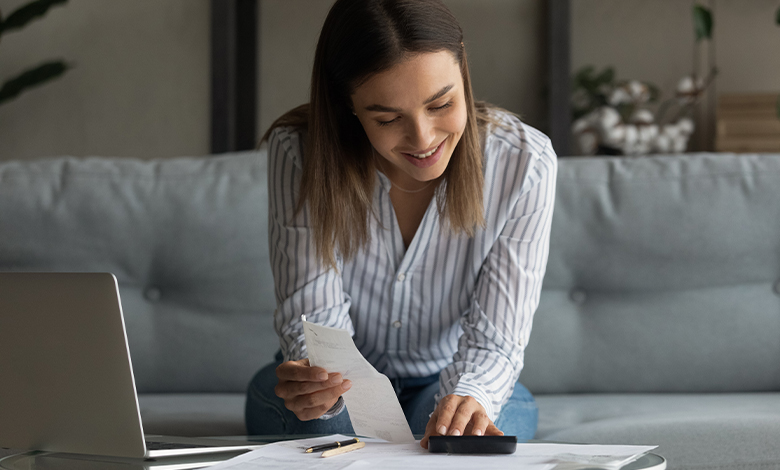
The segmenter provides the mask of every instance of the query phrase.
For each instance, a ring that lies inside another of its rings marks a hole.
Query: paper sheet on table
[[[551,470],[556,464],[541,462],[537,459],[520,457],[515,459],[506,459],[507,456],[457,456],[442,454],[432,454],[420,447],[419,442],[399,444],[375,439],[363,439],[366,443],[366,447],[355,451],[328,458],[322,458],[320,453],[305,453],[304,449],[315,445],[349,439],[349,436],[333,435],[332,436],[281,442],[270,444],[212,467],[211,470],[258,470],[275,469],[339,470],[344,469],[356,470],[365,469],[416,470],[428,470],[436,468],[447,468],[447,470],[482,470],[514,468],[520,468],[524,470]]]
[[[364,358],[355,345],[348,331],[314,324],[303,320],[303,328],[309,360],[312,366],[322,367],[331,372],[340,372],[344,378],[352,381],[352,387],[342,395],[354,430],[357,435],[373,437],[396,443],[409,443],[415,441],[394,390],[388,378],[379,372]]]
[[[656,446],[625,446],[558,444],[518,444],[515,454],[497,455],[463,455],[433,454],[420,447],[419,442],[396,444],[374,439],[363,439],[367,446],[355,451],[324,459],[319,453],[305,453],[304,449],[316,445],[349,439],[348,435],[333,435],[322,437],[280,442],[268,445],[212,467],[213,470],[263,470],[268,469],[305,468],[309,470],[334,470],[347,468],[351,470],[372,469],[408,470],[442,468],[449,470],[488,470],[497,469],[550,470],[558,465],[565,466],[574,459],[581,464],[588,461],[603,462],[607,459],[618,461],[633,460]],[[587,468],[598,467],[611,468],[597,463]]]

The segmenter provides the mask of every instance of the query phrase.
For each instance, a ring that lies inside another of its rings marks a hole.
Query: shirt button
[[[392,326],[397,329],[401,327],[402,325],[400,321],[396,321],[394,322],[393,322]]]
[[[405,279],[405,274],[402,273],[398,275],[397,279],[399,282],[403,282]]]

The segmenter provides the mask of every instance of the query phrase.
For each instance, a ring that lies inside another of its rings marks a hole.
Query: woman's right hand
[[[291,411],[302,421],[306,421],[318,418],[324,414],[337,402],[339,397],[351,387],[351,381],[343,379],[340,373],[329,373],[321,367],[310,367],[308,358],[300,360],[284,362],[275,369],[279,381],[275,389],[275,394],[284,400],[285,407]]]

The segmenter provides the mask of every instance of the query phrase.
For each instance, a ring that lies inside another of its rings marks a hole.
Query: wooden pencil
[[[324,458],[333,456],[353,451],[365,447],[365,442],[358,442],[356,443],[325,451],[320,456]]]

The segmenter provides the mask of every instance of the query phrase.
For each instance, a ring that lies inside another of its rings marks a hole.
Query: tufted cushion
[[[690,154],[639,158],[573,158],[560,161],[549,262],[541,302],[535,318],[521,380],[533,393],[614,392],[724,392],[780,390],[780,200],[780,155]]]
[[[610,444],[643,445],[659,445],[654,451],[668,460],[668,468],[683,470],[730,469],[758,470],[780,468],[780,448],[776,445],[780,433],[780,393],[737,394],[619,394],[553,395],[536,397],[540,408],[539,438],[553,441]]]
[[[60,158],[23,162],[0,163],[0,271],[97,271],[114,273],[119,282],[137,388],[141,392],[244,392],[253,373],[272,358],[279,344],[271,326],[275,303],[268,259],[267,220],[266,159],[262,153],[250,152],[207,158],[182,158],[147,161],[119,158]]]

